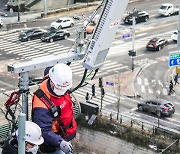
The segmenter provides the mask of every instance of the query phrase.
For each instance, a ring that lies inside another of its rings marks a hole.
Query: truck
[[[159,14],[162,16],[168,16],[175,15],[179,14],[179,7],[177,6],[175,6],[171,3],[165,3],[161,5],[159,9]]]

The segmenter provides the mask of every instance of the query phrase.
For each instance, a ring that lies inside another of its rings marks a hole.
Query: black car
[[[21,41],[27,41],[35,39],[40,39],[42,36],[43,35],[48,32],[47,31],[47,30],[40,29],[38,28],[34,28],[36,29],[32,29],[22,32],[21,34],[20,32],[19,39]]]
[[[146,48],[147,50],[151,50],[160,51],[163,47],[168,45],[168,40],[160,38],[154,38],[152,39],[147,43]]]
[[[70,36],[70,32],[66,30],[62,30],[56,31],[55,29],[54,31],[50,31],[41,37],[41,41],[46,42],[51,42],[62,39],[66,39]]]
[[[124,23],[129,24],[133,24],[133,17],[135,17],[135,19],[136,23],[145,22],[149,19],[149,14],[145,11],[136,11],[129,13],[129,15],[127,15],[124,19]]]
[[[172,115],[175,111],[174,105],[170,102],[165,100],[144,100],[140,102],[139,102],[137,106],[139,111],[144,111],[152,113],[154,113],[159,117],[164,116],[168,116]]]

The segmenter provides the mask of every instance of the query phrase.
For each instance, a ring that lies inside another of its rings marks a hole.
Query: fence
[[[170,130],[169,128],[165,127],[162,126],[159,122],[160,119],[156,119],[158,120],[158,124],[154,124],[149,122],[142,119],[131,116],[125,115],[126,114],[121,114],[119,113],[118,117],[117,115],[118,113],[114,111],[105,109],[103,109],[102,114],[104,116],[111,120],[115,120],[121,124],[127,125],[131,127],[136,128],[143,131],[146,131],[153,134],[159,134],[164,136],[165,137],[171,137],[179,134],[180,132],[175,130]],[[118,119],[116,118],[119,117]]]

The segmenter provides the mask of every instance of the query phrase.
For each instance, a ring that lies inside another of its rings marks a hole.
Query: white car
[[[3,25],[3,21],[1,17],[0,19],[0,27],[4,26]]]
[[[178,35],[178,31],[177,30],[173,32],[171,36],[171,39],[176,42],[177,42]]]
[[[60,29],[68,27],[72,27],[74,24],[74,20],[72,18],[64,17],[63,18],[59,18],[59,19],[51,23],[51,28]]]

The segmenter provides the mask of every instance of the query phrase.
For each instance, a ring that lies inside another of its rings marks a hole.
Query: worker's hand
[[[60,146],[61,150],[66,154],[72,153],[73,152],[73,148],[70,142],[68,142],[64,140],[62,142],[61,140]]]

